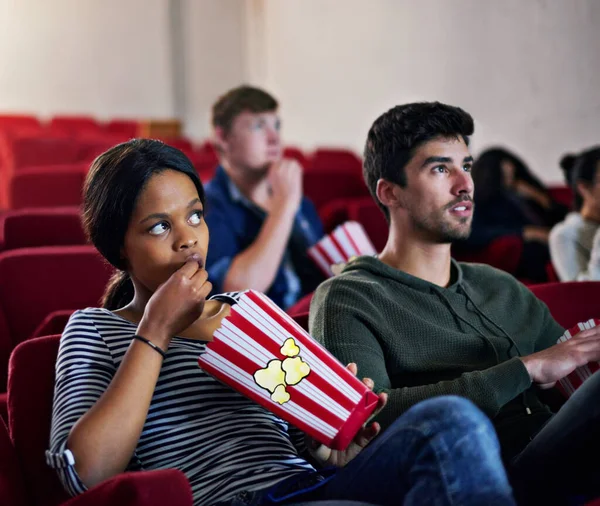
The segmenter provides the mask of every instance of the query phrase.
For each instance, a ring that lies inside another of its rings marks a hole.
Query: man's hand
[[[354,439],[344,451],[333,450],[307,436],[306,441],[309,452],[316,461],[324,467],[329,466],[343,467],[355,457],[359,454],[380,431],[380,425],[376,422],[363,426],[358,432]],[[374,416],[382,410],[387,402],[387,394],[380,393],[378,405],[373,415]],[[373,380],[364,377],[363,382],[371,391],[374,387]],[[357,374],[357,365],[351,362],[346,368],[355,375]]]
[[[533,382],[544,388],[550,388],[559,380],[563,378],[578,368],[591,362],[600,360],[600,326],[580,332],[567,341],[560,343],[540,352],[521,358],[528,371]]]
[[[296,160],[290,159],[282,159],[272,165],[268,172],[267,178],[269,183],[270,191],[270,198],[267,205],[266,212],[280,212],[284,209],[288,209],[295,215],[301,203],[303,194],[303,187],[302,180],[303,172],[302,167]]]

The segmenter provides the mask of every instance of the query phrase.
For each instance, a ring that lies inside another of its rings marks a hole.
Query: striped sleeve
[[[68,493],[75,495],[84,492],[86,488],[74,469],[75,461],[73,455],[66,445],[69,434],[74,425],[95,403],[108,387],[116,371],[112,356],[106,344],[100,335],[92,319],[84,311],[76,311],[71,317],[61,338],[56,366],[56,375],[50,439],[50,448],[46,453],[47,464],[56,470],[60,479]]]

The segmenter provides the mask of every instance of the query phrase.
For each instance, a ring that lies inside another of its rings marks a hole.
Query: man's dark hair
[[[462,109],[437,102],[423,102],[396,106],[377,118],[369,130],[364,152],[363,176],[371,194],[389,221],[389,211],[379,200],[376,195],[377,180],[384,179],[406,187],[405,167],[420,145],[435,138],[443,138],[462,137],[467,146],[469,141],[468,136],[472,135],[474,130],[473,118]]]
[[[274,97],[262,89],[246,85],[244,85],[230,90],[220,97],[215,103],[212,108],[212,123],[214,127],[221,127],[226,132],[228,132],[235,118],[244,111],[248,111],[254,113],[268,112],[275,111],[278,107],[278,102]]]

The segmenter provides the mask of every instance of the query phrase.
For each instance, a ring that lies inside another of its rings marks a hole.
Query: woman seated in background
[[[572,189],[574,197],[574,212],[568,214],[565,220],[554,227],[550,235],[550,250],[552,262],[561,281],[584,280],[600,280],[600,146],[588,150],[577,156],[573,155],[566,155],[561,161],[561,167],[565,173],[565,177]]]
[[[73,495],[128,470],[177,469],[187,475],[196,506],[282,504],[320,500],[344,501],[349,499],[377,504],[514,505],[513,496],[500,460],[498,441],[489,420],[469,401],[455,397],[438,397],[415,405],[374,441],[380,429],[376,422],[359,429],[355,439],[343,453],[305,439],[302,433],[267,410],[223,384],[198,367],[198,357],[238,297],[232,293],[205,298],[212,290],[205,267],[209,234],[204,218],[204,189],[191,163],[181,151],[154,140],[134,140],[115,146],[94,161],[85,183],[83,212],[85,229],[93,245],[118,270],[100,308],[89,308],[74,312],[61,338],[57,362],[50,447],[46,461],[56,469],[65,489]],[[386,394],[379,395],[379,410],[385,405]],[[356,374],[356,365],[350,364],[347,369]],[[362,380],[372,389],[372,380]]]
[[[548,239],[551,226],[564,217],[566,210],[561,206],[553,201],[543,186],[531,173],[523,162],[514,155],[503,149],[495,148],[484,151],[475,162],[472,169],[475,190],[474,194],[475,208],[471,236],[457,247],[480,249],[486,247],[494,240],[504,236],[514,235],[523,238],[523,250],[516,276],[534,281],[543,281],[547,280],[546,265],[549,260]]]

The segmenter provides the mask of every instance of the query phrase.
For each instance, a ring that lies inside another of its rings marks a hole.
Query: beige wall
[[[173,85],[170,56],[168,12],[168,0],[0,0],[0,110],[29,111],[42,115],[58,113],[89,113],[100,117],[119,116],[171,116],[173,112]]]
[[[396,104],[414,100],[440,100],[461,106],[473,114],[478,125],[472,148],[477,152],[489,144],[504,143],[523,155],[546,181],[561,180],[556,162],[561,153],[600,141],[600,96],[598,92],[600,41],[600,1],[594,0],[89,0],[0,0],[0,110],[29,111],[44,115],[56,113],[88,113],[100,116],[182,116],[189,136],[199,139],[209,134],[209,106],[224,89],[247,81],[270,88],[281,101],[287,142],[309,149],[321,144],[342,145],[361,151],[368,127],[379,113]]]
[[[285,136],[307,148],[321,144],[346,145],[361,151],[368,128],[377,115],[395,104],[416,100],[439,100],[461,106],[474,115],[477,126],[473,147],[476,152],[488,144],[504,143],[519,152],[546,181],[562,180],[556,163],[561,153],[600,141],[600,30],[600,1],[589,0],[264,0],[266,40],[266,69],[263,83],[277,93],[284,105]]]
[[[192,137],[199,139],[210,135],[210,109],[217,97],[230,87],[236,86],[245,80],[245,70],[244,47],[245,32],[243,0],[181,0],[183,17],[184,55],[184,65],[183,78],[185,92],[180,116],[185,120],[187,133]]]

